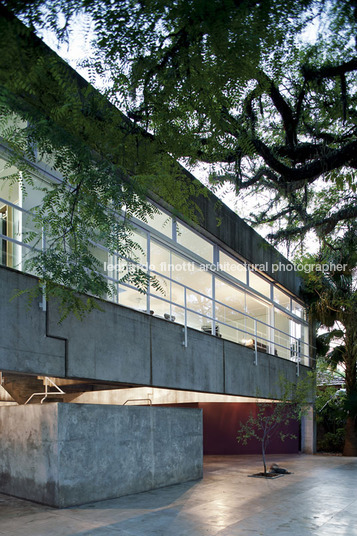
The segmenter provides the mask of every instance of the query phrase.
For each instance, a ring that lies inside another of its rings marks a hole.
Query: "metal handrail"
[[[141,399],[127,399],[124,403],[123,405],[125,405],[129,402],[147,401],[148,401],[150,406],[152,406],[152,400],[149,398],[143,398]]]
[[[45,388],[45,392],[35,393],[34,393],[25,401],[25,405],[29,403],[32,399],[32,398],[36,396],[40,396],[44,395],[40,402],[42,404],[46,398],[51,395],[55,395],[57,396],[60,394],[64,395],[67,394],[48,377],[44,377],[45,382],[44,384]],[[48,383],[52,384],[51,385],[57,389],[57,391],[48,391]]]
[[[256,362],[257,358],[257,352],[256,343],[258,338],[269,345],[274,345],[290,352],[291,345],[285,346],[274,340],[258,334],[257,326],[258,324],[267,328],[275,333],[280,333],[290,339],[303,344],[303,348],[309,347],[309,344],[300,339],[248,314],[218,300],[169,277],[154,270],[149,271],[162,278],[183,288],[184,292],[184,306],[149,291],[147,292],[148,296],[166,302],[171,306],[173,305],[184,310],[185,317],[184,324],[184,346],[187,347],[187,312],[201,316],[218,325],[223,325],[242,333],[254,337],[255,343]],[[210,301],[214,307],[218,304],[240,315],[246,319],[252,320],[254,324],[254,332],[239,328],[221,320],[217,319],[217,317],[195,311],[187,306],[187,290]],[[0,238],[35,251],[39,251],[38,249],[23,242],[18,241],[0,233]],[[112,277],[101,274],[106,280],[111,281],[115,284],[124,286],[129,288],[136,289],[136,287]],[[296,317],[300,324],[306,326],[307,324],[303,319]],[[140,266],[139,264],[132,260],[122,258],[135,265]],[[14,205],[10,204],[16,208],[31,215],[31,213]],[[305,358],[311,360],[310,356],[304,353],[300,354]],[[286,311],[285,313],[294,320],[295,316]],[[103,246],[99,246],[104,250],[110,252]],[[274,307],[274,304],[269,305]]]

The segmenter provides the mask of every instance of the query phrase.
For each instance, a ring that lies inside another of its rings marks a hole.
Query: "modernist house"
[[[111,253],[101,244],[93,244],[93,254],[101,263],[103,276],[110,281],[115,291],[101,303],[101,311],[95,310],[82,321],[70,316],[60,323],[57,304],[39,299],[27,306],[25,294],[13,297],[16,292],[37,286],[36,274],[26,272],[26,260],[33,252],[33,242],[26,239],[29,230],[42,233],[33,223],[31,210],[41,202],[41,188],[55,188],[61,178],[48,162],[34,161],[32,182],[23,196],[20,170],[10,165],[11,147],[3,137],[0,141],[1,339],[0,356],[3,395],[7,402],[0,410],[1,434],[0,491],[57,506],[64,506],[108,498],[198,478],[202,475],[203,432],[200,405],[218,403],[225,409],[254,401],[255,397],[280,399],[277,381],[280,375],[293,382],[305,375],[313,365],[313,353],[305,307],[300,295],[301,283],[291,264],[212,194],[200,195],[196,201],[202,217],[193,224],[173,212],[168,201],[153,194],[151,202],[157,207],[152,217],[146,219],[132,218],[133,238],[140,248],[134,261]],[[4,11],[1,15],[1,50],[16,34],[22,63],[58,57]],[[0,70],[0,86],[4,95],[16,95],[20,112],[26,105],[37,106],[33,86],[17,92],[11,87],[14,67],[5,59],[5,67]],[[129,282],[120,282],[120,269],[129,262],[146,270],[160,282],[160,290],[150,285],[144,294]],[[311,415],[302,422],[302,450],[313,451],[313,424]],[[95,93],[72,69],[63,64],[77,90]],[[122,122],[123,117],[108,104],[111,116]],[[186,181],[195,179],[182,170]],[[43,113],[40,102],[37,111]]]

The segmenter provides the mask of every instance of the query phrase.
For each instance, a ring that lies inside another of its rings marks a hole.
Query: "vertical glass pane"
[[[260,350],[267,352],[269,351],[269,315],[270,307],[263,302],[247,294],[246,299],[246,306],[249,317],[246,322],[247,330],[250,335],[249,340],[253,335],[253,341],[255,338],[255,320],[257,320],[256,326],[257,332],[257,340],[261,346]],[[249,341],[249,345],[252,341]]]
[[[215,276],[215,299],[220,302],[233,308],[244,312],[245,308],[245,293],[221,279]]]
[[[219,326],[219,332],[223,338],[239,343],[243,342],[246,337],[246,318],[244,314],[233,310],[220,304],[216,303],[215,308],[215,316]]]
[[[155,230],[163,234],[169,238],[172,238],[172,217],[167,214],[156,207],[155,213],[147,216],[146,220],[142,219],[144,222]]]
[[[131,249],[128,253],[127,257],[137,263],[144,265],[147,263],[147,233],[139,229],[131,229],[130,232],[129,237],[133,244]]]
[[[233,328],[223,324],[216,322],[216,336],[221,337],[226,340],[237,343],[243,343],[243,341],[244,337],[243,337],[241,332],[236,329]]]
[[[292,310],[293,314],[294,314],[300,318],[305,319],[306,319],[306,312],[303,306],[294,300],[292,300]]]
[[[153,297],[150,297],[150,314],[160,318],[165,319],[169,321],[175,321],[174,314],[173,316],[172,311],[171,304],[163,300],[158,299]]]
[[[177,307],[179,306],[172,305],[171,310],[171,314],[174,319],[175,322],[180,324],[184,325],[185,317],[184,309],[181,307]]]
[[[157,242],[151,239],[150,258],[150,270],[163,274],[169,278],[171,274],[170,268],[171,262],[170,250]]]
[[[159,275],[154,275],[155,281],[151,281],[150,288],[150,293],[157,296],[161,297],[167,300],[171,299],[170,285],[170,281],[167,279]],[[156,286],[159,285],[159,288]]]
[[[290,359],[291,355],[290,325],[290,318],[285,314],[279,311],[275,310],[274,319],[275,324],[274,335],[275,349],[278,356],[288,359]]]
[[[208,319],[203,315],[199,313],[195,313],[191,311],[187,311],[187,321],[188,327],[199,330],[203,331],[206,333],[211,333],[211,320]]]
[[[201,257],[211,263],[213,262],[213,245],[205,239],[196,233],[181,224],[177,224],[177,242]]]
[[[136,289],[120,285],[119,288],[119,297],[118,301],[120,305],[123,305],[135,309],[139,311],[146,312],[147,310],[147,299],[146,294],[141,293]]]
[[[14,167],[6,168],[6,164],[4,160],[0,159],[0,197],[14,204],[18,204],[20,197],[20,191],[19,182],[15,182],[13,178],[5,178],[12,174],[16,174],[18,170]],[[1,207],[2,202],[0,202]]]
[[[246,284],[247,280],[247,274],[246,276],[247,271],[245,266],[222,251],[219,251],[219,269],[227,273],[232,277]]]
[[[184,287],[173,282],[171,282],[171,301],[174,303],[179,305],[184,306],[184,294],[185,292]]]
[[[91,253],[95,259],[97,264],[96,267],[96,271],[108,277],[113,277],[113,274],[115,267],[113,262],[109,262],[108,251],[99,246],[93,246],[88,247]],[[112,256],[110,256],[111,260],[112,261]]]
[[[280,305],[280,306],[286,308],[284,309],[290,310],[290,301],[291,301],[289,296],[277,288],[278,287],[273,286],[273,293],[274,301]]]
[[[41,189],[51,190],[51,185],[44,181],[34,178],[34,182],[33,185],[26,184],[25,187],[26,195],[23,196],[22,201],[22,205],[24,209],[29,210],[33,209],[35,207],[39,206],[42,202],[45,192]]]
[[[171,258],[171,276],[174,280],[207,296],[212,296],[212,277],[211,273],[199,268],[199,266],[180,255],[172,253]]]
[[[308,326],[302,326],[302,335],[301,356],[304,364],[308,366],[310,365],[309,354],[309,330]]]
[[[271,284],[267,281],[252,271],[249,271],[249,286],[261,294],[269,298],[270,300],[270,292]]]
[[[187,308],[199,313],[203,316],[207,316],[212,317],[212,300],[206,297],[192,291],[187,291]]]

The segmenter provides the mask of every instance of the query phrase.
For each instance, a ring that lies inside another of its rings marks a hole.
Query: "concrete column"
[[[313,405],[309,405],[301,419],[301,452],[308,454],[312,454],[316,453],[316,425],[315,414]]]

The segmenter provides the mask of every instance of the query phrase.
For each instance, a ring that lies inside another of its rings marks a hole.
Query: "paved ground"
[[[153,491],[79,507],[59,510],[0,494],[0,535],[15,536],[160,536],[253,536],[257,535],[276,536],[357,536],[357,458],[350,458],[323,456],[269,456],[269,463],[276,462],[295,473],[273,480],[247,478],[250,473],[260,470],[260,458],[256,456],[208,456],[205,461],[205,472],[203,480],[168,487]]]

